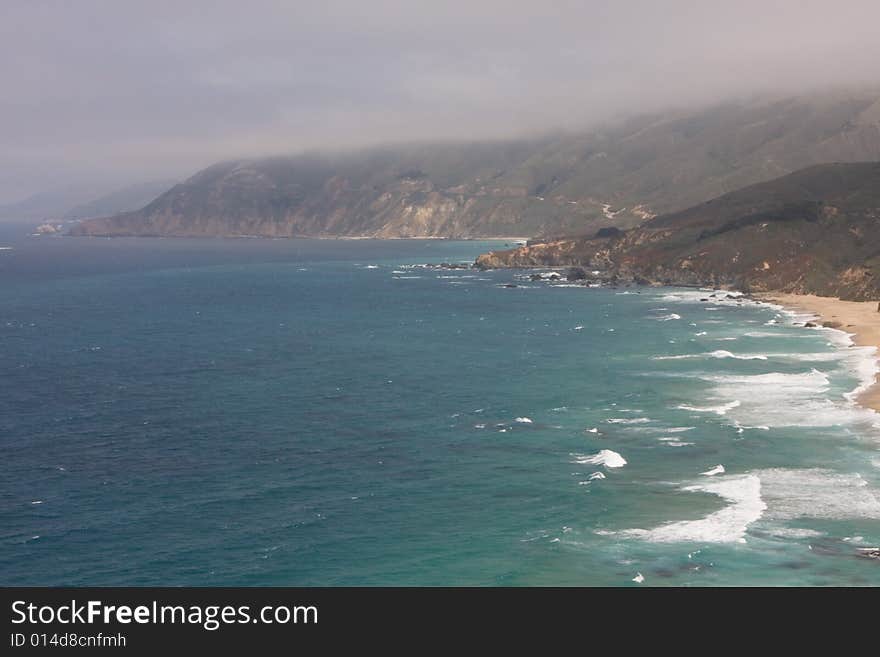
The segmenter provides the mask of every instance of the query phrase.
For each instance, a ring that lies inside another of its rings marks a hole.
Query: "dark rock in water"
[[[532,281],[538,281],[542,280],[542,276],[537,273],[535,273],[530,275],[529,279]]]
[[[700,301],[702,302],[706,302],[710,300],[707,298],[701,298]]]
[[[578,267],[572,267],[567,270],[566,275],[566,279],[569,281],[576,281],[583,280],[587,279],[587,275],[586,271],[582,268]]]
[[[561,277],[557,274],[554,273],[549,276],[548,279],[552,281],[556,281],[561,280]]]
[[[514,288],[518,287],[518,285],[513,283],[508,283],[503,285],[503,287],[508,288]]]
[[[874,547],[870,548],[858,548],[857,553],[859,557],[880,560],[880,547]]]
[[[809,328],[816,328],[818,327],[817,324],[816,324],[812,322],[806,322],[804,325],[804,327]]]
[[[830,321],[822,322],[822,326],[826,328],[839,329],[843,325],[839,322]]]
[[[598,230],[595,235],[595,238],[602,238],[615,237],[623,234],[623,231],[616,227],[605,227]]]
[[[730,299],[737,299],[737,297],[736,296],[731,294],[727,294],[725,298]]]

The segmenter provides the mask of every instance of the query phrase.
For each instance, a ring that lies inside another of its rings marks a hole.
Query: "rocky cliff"
[[[214,165],[167,191],[141,210],[82,222],[71,232],[81,235],[156,235],[179,236],[255,235],[274,237],[304,236],[443,237],[588,235],[605,226],[634,227],[655,215],[679,210],[744,186],[773,178],[815,162],[880,160],[880,91],[863,91],[725,104],[701,110],[639,116],[584,133],[492,143],[412,145],[350,153],[236,161]]]
[[[606,279],[675,285],[729,286],[748,291],[776,291],[817,294],[855,300],[874,300],[880,296],[880,163],[853,163],[814,166],[769,182],[753,185],[682,211],[657,217],[638,228],[586,238],[556,240],[479,256],[478,267],[506,267],[578,265],[602,271]]]

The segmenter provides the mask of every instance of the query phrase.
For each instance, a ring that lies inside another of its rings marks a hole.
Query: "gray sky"
[[[200,1],[188,0],[3,0],[0,40],[0,204],[48,188],[85,183],[112,186],[158,178],[183,177],[219,159],[321,148],[347,147],[392,140],[493,137],[582,125],[615,114],[706,102],[753,91],[795,90],[837,83],[878,82],[880,3],[876,0],[528,0],[445,0]]]

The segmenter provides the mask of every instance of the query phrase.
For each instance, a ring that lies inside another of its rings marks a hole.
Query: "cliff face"
[[[154,235],[185,236],[250,235],[273,237],[307,236],[442,237],[588,235],[605,226],[633,227],[658,214],[677,211],[747,185],[771,179],[815,162],[880,160],[880,91],[862,92],[726,104],[698,111],[641,116],[586,133],[493,143],[413,145],[326,156],[312,155],[221,163],[205,169],[138,211],[82,222],[71,231],[80,235]]]
[[[876,238],[880,225],[880,163],[818,165],[769,182],[739,190],[681,212],[660,216],[637,228],[609,237],[561,240],[480,256],[476,264],[485,267],[579,265],[605,271],[607,276],[658,284],[730,286],[749,291],[776,291],[817,294],[855,300],[880,299],[880,242]]]

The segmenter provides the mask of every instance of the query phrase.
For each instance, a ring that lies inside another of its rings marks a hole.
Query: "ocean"
[[[528,272],[424,268],[421,263],[468,262],[503,241],[256,240],[33,238],[13,225],[0,228],[0,398],[0,583],[7,585],[513,585],[612,586],[879,585],[880,565],[859,551],[880,544],[880,417],[853,404],[852,393],[872,380],[872,351],[853,346],[844,332],[802,327],[804,318],[772,306],[709,290],[666,288],[593,289],[528,280]]]

